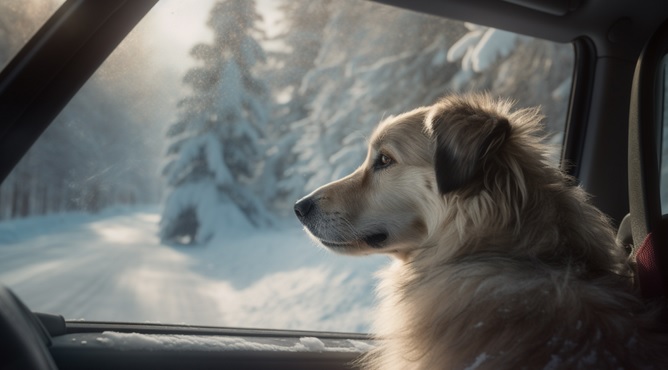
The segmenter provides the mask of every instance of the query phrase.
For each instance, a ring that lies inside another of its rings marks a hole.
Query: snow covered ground
[[[255,231],[237,227],[218,234],[222,236],[205,246],[166,246],[159,243],[157,236],[159,213],[158,207],[108,210],[98,215],[76,214],[63,214],[0,222],[0,282],[10,287],[35,311],[58,313],[69,319],[175,323],[222,326],[363,332],[368,330],[374,299],[374,272],[389,261],[381,256],[361,258],[335,255],[315,246],[305,235],[296,221],[287,220],[282,226],[271,230]]]

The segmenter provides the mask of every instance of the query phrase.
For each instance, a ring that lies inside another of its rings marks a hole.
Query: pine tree
[[[527,107],[553,101],[545,110],[550,130],[556,126],[551,123],[564,123],[563,100],[567,95],[572,67],[568,47],[455,21],[402,11],[370,3],[339,2],[323,31],[323,41],[314,68],[305,75],[300,90],[306,91],[308,115],[292,125],[294,131],[301,131],[301,136],[294,149],[298,157],[295,170],[305,181],[304,193],[349,173],[364,159],[367,138],[378,121],[387,116],[432,103],[442,95],[454,91],[490,91],[496,95],[515,98]],[[463,59],[462,63],[447,63],[453,61]]]
[[[318,186],[348,174],[363,161],[366,150],[366,141],[374,126],[385,116],[402,112],[421,105],[430,104],[445,91],[450,78],[457,70],[444,62],[447,45],[452,42],[442,29],[455,30],[461,29],[454,22],[434,17],[430,17],[375,4],[346,2],[338,4],[329,21],[324,28],[322,46],[313,69],[305,77],[299,90],[307,91],[309,115],[302,120],[294,123],[295,131],[299,129],[302,135],[295,148],[299,158],[297,165],[302,178],[307,179],[304,192],[308,192]],[[394,33],[387,30],[401,30]]]
[[[448,61],[459,64],[461,69],[450,83],[454,91],[469,90],[486,90],[503,97],[509,97],[519,102],[524,106],[541,106],[542,113],[546,116],[544,121],[545,129],[551,142],[558,144],[562,142],[565,121],[571,83],[573,65],[572,46],[567,44],[556,44],[492,28],[466,23],[467,32],[456,41],[448,51]],[[553,158],[556,164],[559,159],[559,152],[555,152]]]
[[[315,91],[305,91],[300,88],[305,75],[315,67],[315,61],[320,51],[323,38],[323,25],[328,22],[331,13],[330,0],[304,2],[284,1],[279,7],[283,14],[282,28],[283,32],[275,36],[273,40],[282,42],[285,46],[284,50],[272,52],[272,56],[277,67],[272,70],[272,88],[277,96],[283,97],[284,101],[276,105],[273,122],[269,135],[273,144],[267,151],[262,183],[271,185],[264,188],[263,194],[276,213],[283,215],[293,212],[292,207],[296,198],[302,194],[306,180],[295,168],[299,157],[294,149],[303,131],[298,122],[309,115],[308,102]]]
[[[258,227],[270,225],[271,219],[263,203],[254,193],[254,182],[258,177],[265,150],[264,138],[267,128],[270,102],[265,84],[253,75],[259,65],[265,61],[265,54],[257,39],[264,37],[255,24],[262,19],[256,10],[254,1],[240,0],[217,1],[211,12],[207,25],[213,30],[214,39],[212,44],[197,44],[190,53],[200,64],[185,74],[184,83],[191,87],[193,93],[179,103],[180,119],[169,128],[168,137],[173,141],[167,152],[171,159],[163,171],[172,190],[167,199],[161,222],[161,239],[170,242],[205,242],[212,238],[223,222],[231,222],[230,205],[242,213],[251,225]]]

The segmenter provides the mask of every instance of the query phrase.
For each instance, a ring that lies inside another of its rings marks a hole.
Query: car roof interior
[[[629,2],[624,0],[444,0],[437,1],[423,0],[410,1],[400,0],[377,0],[380,2],[417,11],[480,24],[558,42],[569,42],[583,36],[590,38],[594,43],[600,56],[628,55],[629,47],[633,47],[637,53],[651,34],[665,18],[668,8],[668,3],[662,1],[642,0],[633,2],[633,7],[629,7]]]

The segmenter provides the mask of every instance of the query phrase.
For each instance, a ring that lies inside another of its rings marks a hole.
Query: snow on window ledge
[[[369,351],[373,346],[371,341],[346,339],[321,339],[314,337],[283,337],[244,337],[201,335],[182,335],[126,333],[108,331],[101,333],[89,333],[69,334],[53,338],[54,346],[71,348],[76,347],[105,348],[123,351],[254,351],[277,352],[330,352],[363,353]]]

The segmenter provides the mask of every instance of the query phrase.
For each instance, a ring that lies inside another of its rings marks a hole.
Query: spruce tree
[[[270,103],[267,88],[254,74],[266,58],[258,40],[265,36],[256,26],[262,17],[257,13],[254,1],[242,0],[216,1],[207,23],[214,35],[212,44],[198,44],[191,51],[191,55],[200,63],[185,74],[184,81],[191,89],[191,94],[179,103],[180,117],[168,130],[168,137],[172,143],[168,149],[169,161],[163,172],[170,188],[161,222],[161,239],[170,242],[202,243],[208,241],[227,222],[237,223],[234,215],[243,214],[250,225],[257,227],[271,225],[271,218],[263,203],[253,192],[254,182],[258,177],[266,147],[265,141]],[[230,212],[230,205],[239,212]]]
[[[272,144],[268,150],[261,183],[270,185],[264,188],[262,193],[276,214],[283,215],[292,214],[292,207],[297,197],[303,196],[304,188],[307,178],[297,171],[300,161],[294,149],[304,132],[303,119],[309,115],[309,107],[310,97],[316,92],[317,88],[306,90],[301,89],[304,76],[315,68],[315,61],[320,51],[323,38],[324,25],[328,22],[331,12],[331,0],[305,2],[283,1],[279,7],[283,15],[280,25],[283,31],[275,36],[272,40],[281,42],[285,47],[270,54],[276,66],[271,72],[272,88],[277,96],[281,96],[284,100],[275,106],[273,123],[269,132]]]

